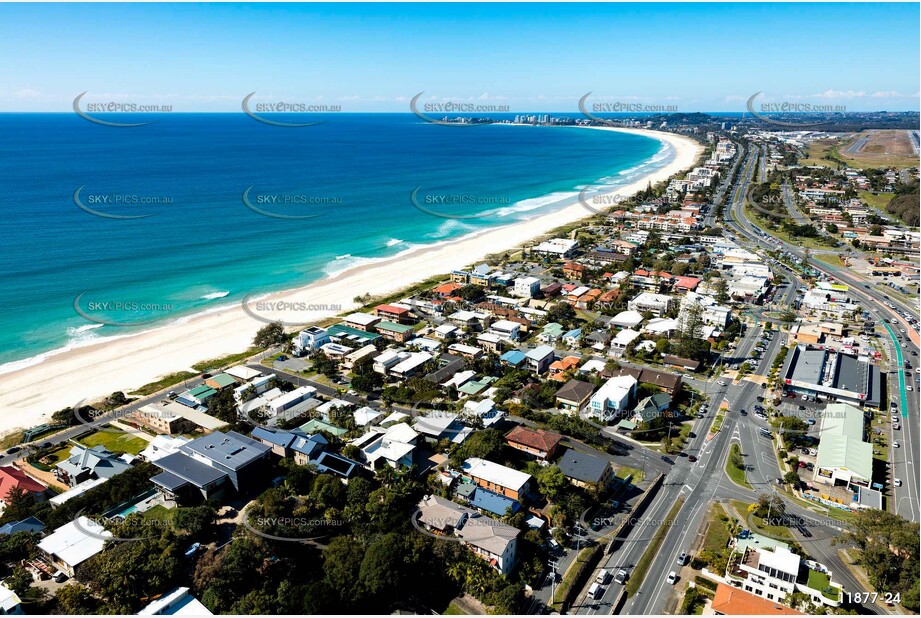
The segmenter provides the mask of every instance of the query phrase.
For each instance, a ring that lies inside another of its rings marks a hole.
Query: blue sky
[[[919,110],[919,5],[901,4],[525,4],[298,5],[272,4],[0,5],[0,111],[68,111],[75,96],[88,90],[87,100],[173,105],[174,111],[239,111],[241,98],[255,90],[255,100],[336,104],[344,111],[408,111],[409,100],[421,90],[432,101],[471,101],[508,106],[511,111],[577,111],[577,100],[591,90],[597,100],[676,106],[681,111],[743,111],[747,98],[761,90],[764,102],[806,102],[817,105],[844,105],[849,110]]]

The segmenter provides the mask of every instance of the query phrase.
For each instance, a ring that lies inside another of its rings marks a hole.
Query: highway
[[[903,420],[901,432],[893,432],[901,448],[890,448],[891,480],[897,478],[902,481],[902,488],[889,485],[895,512],[913,521],[919,521],[919,495],[921,491],[921,475],[917,463],[921,454],[921,442],[919,438],[919,395],[916,381],[910,392],[907,388],[915,374],[910,374],[907,382],[902,367],[905,358],[915,358],[912,371],[917,364],[918,344],[918,333],[904,317],[903,313],[916,313],[918,308],[911,308],[881,292],[852,271],[811,259],[809,266],[849,285],[853,297],[866,309],[876,314],[878,325],[883,327],[888,338],[890,369],[888,376],[890,400],[896,402]],[[729,209],[724,212],[726,226],[765,250],[781,249],[801,259],[806,257],[803,248],[786,242],[770,243],[752,230],[742,208],[744,200],[734,198]],[[734,196],[747,195],[747,185],[744,172]],[[891,302],[899,311],[891,310],[884,302]],[[905,336],[895,332],[895,328],[905,331]],[[886,324],[893,319],[898,322],[894,325]]]

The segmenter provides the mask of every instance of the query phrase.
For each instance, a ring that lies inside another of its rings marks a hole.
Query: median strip
[[[631,596],[637,592],[644,579],[655,557],[656,557],[668,531],[669,525],[666,525],[659,528],[647,548],[630,577],[626,586],[627,594]],[[669,513],[666,522],[674,522],[680,509],[683,504],[685,499],[681,496],[676,502]]]

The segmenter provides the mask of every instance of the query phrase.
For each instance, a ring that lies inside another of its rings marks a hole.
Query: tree
[[[728,291],[728,282],[722,278],[718,278],[714,284],[715,300],[722,305],[729,301],[730,297]]]
[[[285,332],[281,322],[274,322],[259,329],[253,340],[253,345],[260,348],[269,348],[287,343],[289,339]]]
[[[58,589],[55,594],[54,598],[58,609],[61,614],[70,615],[76,615],[95,614],[100,604],[98,600],[93,596],[87,588],[77,583],[71,583]]]
[[[355,536],[336,536],[323,551],[324,564],[323,569],[326,580],[330,587],[345,605],[349,606],[351,602],[361,596],[361,585],[359,579],[359,574],[365,554],[365,544]]]
[[[838,231],[838,226],[833,223],[827,223],[825,227],[825,229],[828,233],[833,234],[837,234],[839,230]]]
[[[555,501],[563,489],[568,486],[567,481],[559,467],[553,465],[542,467],[536,477],[538,486],[544,497],[551,501]]]
[[[373,369],[374,360],[370,356],[366,356],[355,363],[352,369],[353,377],[350,385],[357,390],[364,392],[370,392],[382,387],[384,383],[384,376]]]

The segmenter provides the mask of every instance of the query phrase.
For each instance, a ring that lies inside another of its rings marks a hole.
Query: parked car
[[[697,461],[697,457],[693,455],[689,455],[688,457],[688,461],[693,463]]]
[[[901,479],[895,478],[893,482],[895,487],[901,487],[902,483]]]
[[[678,580],[678,576],[676,572],[672,571],[668,574],[668,575],[666,579],[666,583],[672,585],[676,584]]]
[[[682,551],[677,557],[676,562],[677,565],[683,566],[687,563],[688,557],[686,552]]]

